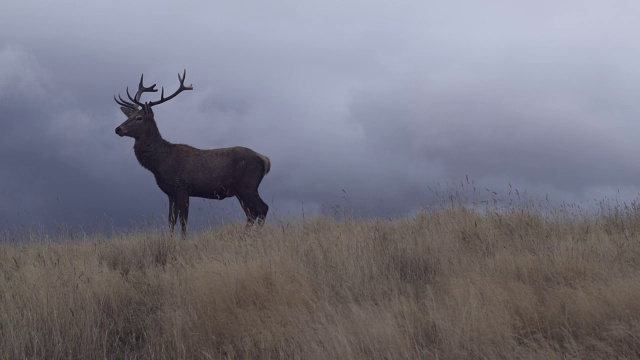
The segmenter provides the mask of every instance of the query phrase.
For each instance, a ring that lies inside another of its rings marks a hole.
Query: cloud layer
[[[275,214],[295,215],[343,206],[364,215],[403,215],[433,201],[435,184],[471,177],[481,187],[504,189],[510,184],[537,196],[569,201],[585,201],[610,195],[635,200],[640,182],[637,136],[640,132],[638,95],[640,53],[635,40],[640,5],[632,2],[606,3],[595,1],[472,4],[466,1],[389,3],[357,1],[310,4],[288,1],[269,4],[231,4],[219,2],[116,2],[101,4],[61,2],[53,6],[37,0],[5,5],[0,20],[0,115],[0,226],[15,223],[88,225],[107,217],[117,228],[157,216],[164,219],[167,201],[148,172],[138,165],[132,150],[133,140],[116,137],[113,130],[124,119],[112,97],[136,85],[140,75],[170,90],[177,85],[177,73],[184,69],[195,88],[155,110],[157,123],[166,140],[206,148],[245,145],[271,157],[273,166],[260,190]],[[229,199],[223,202],[194,201],[194,218],[207,219],[214,213],[239,213],[239,206]]]

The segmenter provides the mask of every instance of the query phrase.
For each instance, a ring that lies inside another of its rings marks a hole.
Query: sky
[[[126,119],[112,97],[129,87],[135,89],[142,72],[147,84],[156,83],[171,92],[178,87],[177,73],[187,70],[186,82],[195,88],[154,109],[156,121],[165,140],[204,148],[247,146],[271,158],[272,168],[260,187],[261,196],[270,205],[272,218],[346,210],[364,216],[404,216],[439,200],[435,190],[454,191],[469,179],[478,190],[477,199],[516,188],[534,198],[550,198],[558,202],[591,203],[607,197],[634,202],[640,191],[640,68],[640,3],[636,1],[490,1],[333,1],[110,1],[78,1],[8,0],[0,6],[0,226],[61,226],[89,227],[105,223],[120,229],[165,219],[168,201],[149,172],[138,164],[132,149],[134,139],[118,137],[113,130]],[[234,198],[221,201],[192,199],[190,216],[196,224],[224,216],[241,218],[240,206]],[[157,100],[150,93],[143,100]]]

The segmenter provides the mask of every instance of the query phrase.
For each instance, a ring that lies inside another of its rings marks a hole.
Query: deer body
[[[235,196],[239,201],[247,217],[247,224],[251,225],[257,220],[262,225],[268,211],[268,206],[258,195],[258,187],[263,178],[270,171],[270,159],[246,147],[237,147],[203,150],[182,144],[173,144],[163,139],[157,127],[151,106],[168,100],[183,90],[192,90],[183,85],[184,77],[180,78],[181,86],[179,90],[167,99],[162,98],[160,102],[140,104],[139,99],[143,92],[153,92],[155,85],[147,88],[142,85],[142,78],[135,98],[129,97],[133,104],[120,99],[116,99],[128,119],[116,129],[116,134],[135,138],[134,151],[139,163],[154,174],[158,187],[169,197],[169,225],[172,233],[178,218],[180,219],[183,237],[186,233],[190,196],[218,200]]]

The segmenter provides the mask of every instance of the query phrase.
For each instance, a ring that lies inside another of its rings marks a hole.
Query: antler
[[[181,92],[185,90],[193,90],[193,85],[185,86],[184,82],[186,75],[186,69],[185,69],[182,77],[178,74],[180,85],[179,89],[171,95],[166,98],[164,96],[164,87],[162,87],[161,100],[148,102],[143,104],[140,100],[141,95],[146,92],[158,92],[155,88],[156,84],[146,87],[143,84],[143,74],[142,74],[136,95],[132,98],[127,87],[126,92],[128,97],[131,102],[125,101],[119,94],[117,98],[114,94],[114,99],[119,105],[133,109],[138,109],[138,106],[150,108],[151,107],[165,102],[170,100],[176,96]]]
[[[193,88],[192,84],[188,86],[184,86],[184,82],[186,75],[186,69],[185,69],[181,78],[179,73],[178,77],[180,84],[179,89],[176,91],[171,95],[166,98],[164,96],[164,87],[162,87],[161,98],[160,100],[156,101],[152,101],[147,103],[147,106],[150,107],[163,103],[170,100],[176,96],[181,92],[185,90],[193,90]]]
[[[119,105],[137,110],[137,106],[144,106],[144,104],[140,102],[141,95],[145,92],[156,92],[159,90],[155,89],[156,83],[146,88],[143,84],[143,74],[142,74],[136,95],[132,98],[130,94],[129,95],[128,86],[126,90],[129,100],[133,103],[125,101],[119,94],[117,99],[114,94],[114,99]]]

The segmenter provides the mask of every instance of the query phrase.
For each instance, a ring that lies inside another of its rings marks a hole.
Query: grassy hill
[[[25,243],[0,245],[0,359],[34,358],[59,359],[80,358],[231,359],[278,358],[322,359],[511,358],[547,359],[562,358],[639,358],[640,350],[640,211],[637,206],[605,205],[592,214],[528,206],[478,211],[458,204],[422,212],[410,218],[393,220],[316,217],[299,221],[268,223],[264,228],[246,231],[240,223],[190,235],[186,242],[158,231],[134,232],[109,238],[93,235],[58,243],[37,237]]]

